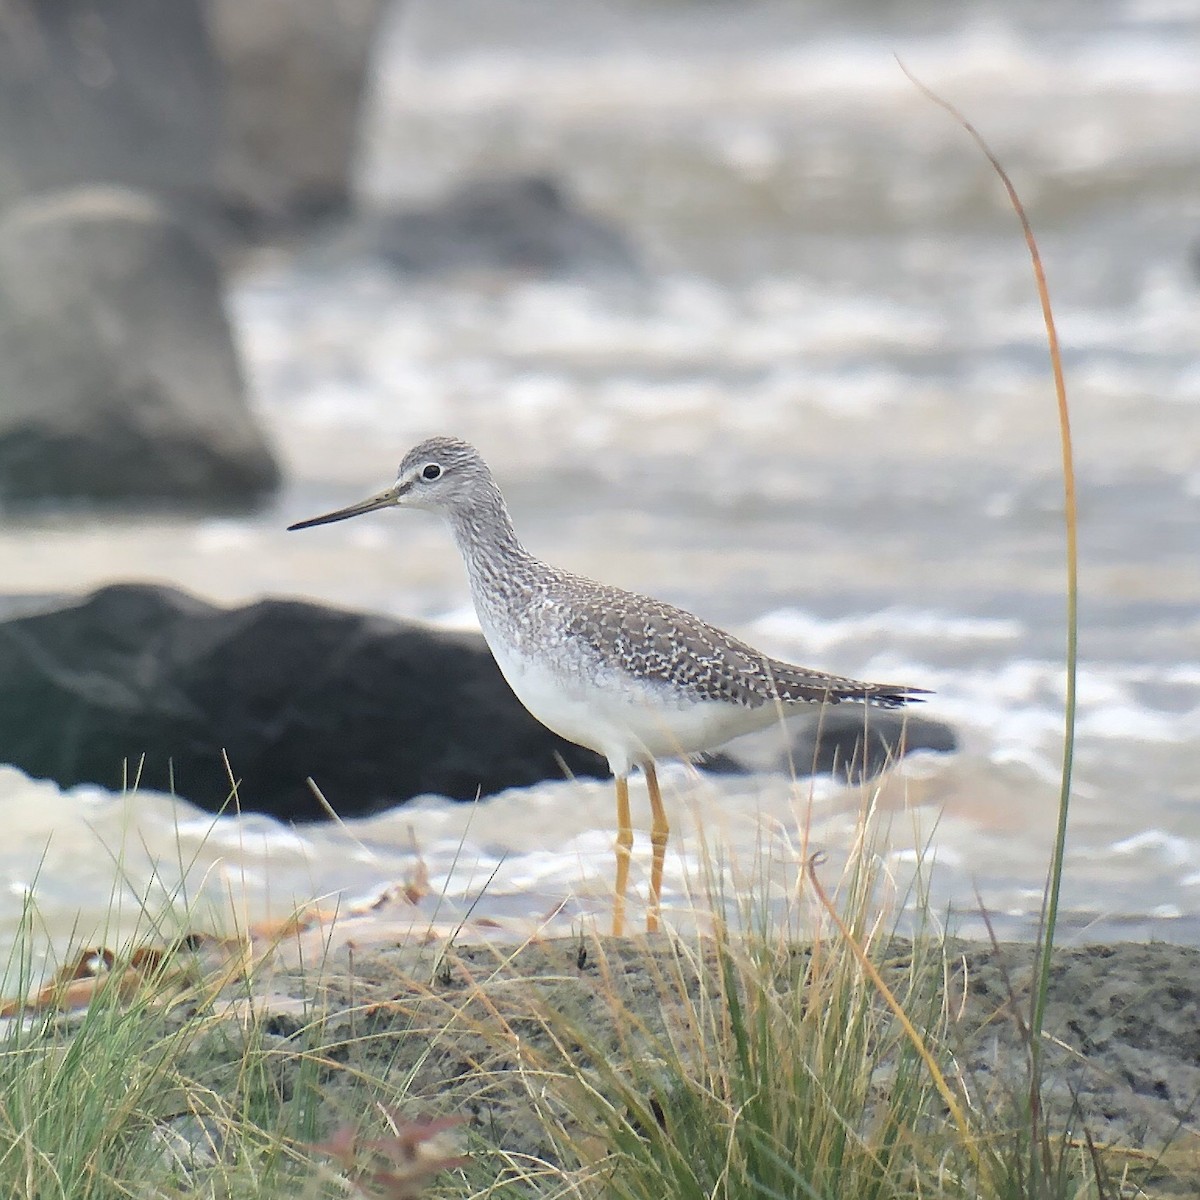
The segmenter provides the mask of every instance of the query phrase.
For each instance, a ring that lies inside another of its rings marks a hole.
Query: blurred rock
[[[19,0],[0,9],[0,208],[34,193],[80,184],[113,183],[151,192],[212,229],[258,236],[347,207],[359,116],[376,31],[387,0]]]
[[[621,231],[576,206],[556,180],[537,175],[484,179],[468,182],[432,207],[399,212],[376,220],[369,235],[368,250],[401,270],[420,273],[497,269],[544,274],[597,273],[632,274],[638,271],[637,255]]]
[[[203,505],[220,510],[244,508],[270,493],[279,482],[276,464],[245,403],[240,367],[223,305],[219,271],[211,254],[153,199],[121,189],[97,187],[32,198],[8,212],[0,223],[0,501],[13,502],[59,499]]]
[[[198,0],[12,0],[0,12],[0,208],[31,193],[82,183],[117,183],[154,192],[187,207],[209,204],[213,192],[221,110],[221,78]]]
[[[454,633],[293,601],[269,600],[235,610],[220,609],[177,591],[146,585],[116,585],[70,603],[0,622],[0,757],[30,774],[68,786],[84,781],[119,788],[126,768],[145,788],[168,790],[215,811],[230,794],[222,756],[225,752],[239,781],[240,807],[302,822],[325,817],[304,781],[312,775],[340,816],[368,813],[428,791],[466,800],[566,774],[607,775],[603,760],[556,737],[529,716],[510,691],[479,634]]]
[[[790,759],[799,775],[830,773],[851,783],[874,777],[897,759],[918,750],[949,752],[957,749],[957,737],[952,728],[940,721],[919,715],[915,710],[888,711],[860,706],[838,705],[794,722]]]
[[[788,719],[783,730],[776,728],[738,739],[720,754],[700,762],[709,773],[732,774],[756,771],[785,771],[800,776],[830,774],[854,784],[874,777],[897,759],[920,749],[947,753],[957,749],[957,737],[953,729],[941,721],[920,715],[917,709],[891,711],[845,704],[799,714]]]
[[[225,74],[225,130],[218,172],[227,211],[251,236],[347,208],[359,115],[375,34],[387,0],[207,0],[210,27]]]

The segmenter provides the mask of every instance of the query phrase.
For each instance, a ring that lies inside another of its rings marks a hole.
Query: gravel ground
[[[483,1142],[515,1154],[554,1158],[554,1150],[533,1112],[538,1054],[548,1049],[548,1038],[532,1013],[546,1000],[585,1029],[591,1047],[616,1050],[609,997],[614,987],[651,1030],[668,1018],[662,971],[675,960],[665,939],[553,941],[505,951],[491,945],[475,948],[375,948],[364,954],[342,951],[328,962],[317,987],[299,973],[282,973],[273,980],[271,1034],[284,1050],[315,1012],[321,1016],[319,1041],[326,1063],[320,1087],[334,1121],[352,1121],[371,1104],[362,1081],[381,1078],[409,1092],[414,1113],[465,1112]],[[1191,1141],[1200,1082],[1200,951],[1164,944],[1114,944],[1058,952],[1046,1015],[1048,1079],[1045,1102],[1054,1129],[1078,1102],[1077,1137],[1086,1129],[1097,1143],[1156,1150],[1173,1135],[1176,1146]],[[1005,1087],[1021,1087],[1025,1050],[1016,1013],[1027,1012],[1033,950],[1025,944],[990,945],[951,943],[946,985],[953,1057],[974,1104],[993,1105]],[[902,960],[909,948],[897,942],[888,957]],[[303,1000],[307,1018],[287,1009]],[[1196,1195],[1168,1188],[1154,1194]]]

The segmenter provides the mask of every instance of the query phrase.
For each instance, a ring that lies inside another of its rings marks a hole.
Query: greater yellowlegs
[[[473,601],[484,636],[506,680],[527,710],[551,730],[606,757],[615,777],[617,808],[616,875],[613,930],[621,934],[632,845],[628,777],[635,765],[644,771],[652,812],[652,857],[647,929],[656,930],[669,827],[655,771],[655,759],[712,750],[735,736],[773,724],[786,711],[801,705],[858,701],[892,709],[921,696],[923,689],[860,682],[777,661],[677,607],[562,571],[537,559],[518,541],[504,499],[486,463],[473,447],[458,439],[439,437],[423,441],[405,456],[394,485],[354,505],[289,526],[293,530],[334,522],[391,506],[429,509],[446,517],[467,569]]]

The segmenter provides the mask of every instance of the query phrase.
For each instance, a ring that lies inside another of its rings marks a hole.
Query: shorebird
[[[356,504],[288,526],[291,531],[336,522],[391,506],[435,511],[447,520],[467,570],[473,602],[483,634],[507,682],[526,709],[552,731],[605,757],[614,775],[617,806],[616,870],[613,933],[622,934],[633,837],[627,780],[635,766],[644,772],[652,813],[652,853],[647,930],[657,930],[668,823],[655,770],[656,759],[710,751],[736,736],[768,726],[798,706],[855,701],[894,709],[927,694],[923,689],[856,681],[776,660],[678,607],[566,572],[536,558],[518,540],[506,504],[488,466],[473,446],[452,437],[426,439],[405,456],[393,485]]]

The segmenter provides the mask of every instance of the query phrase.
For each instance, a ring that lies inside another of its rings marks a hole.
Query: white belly
[[[753,709],[733,703],[682,698],[664,687],[643,683],[616,672],[594,676],[583,672],[559,672],[547,669],[498,640],[487,639],[503,675],[524,706],[540,722],[569,741],[591,749],[606,757],[615,774],[627,774],[631,767],[649,760],[687,755],[716,748],[733,737],[773,724],[779,716],[772,704]]]

